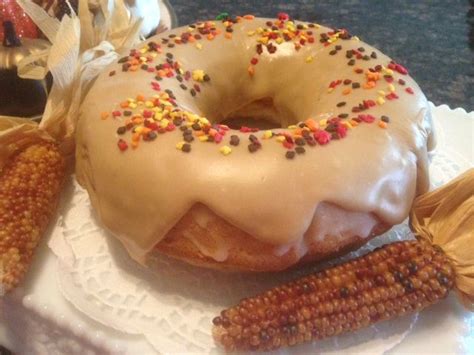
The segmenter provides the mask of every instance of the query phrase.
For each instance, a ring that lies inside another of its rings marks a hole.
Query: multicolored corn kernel
[[[28,269],[35,250],[55,210],[65,173],[65,162],[56,145],[52,143],[38,143],[27,148],[12,158],[0,172],[0,288],[4,291],[8,292],[20,283]]]
[[[447,296],[454,283],[454,269],[446,255],[439,249],[425,242],[415,241],[405,241],[386,245],[356,259],[274,288],[254,297],[242,300],[237,305],[222,311],[213,321],[213,333],[216,341],[228,351],[244,351],[253,350],[266,351],[316,340],[367,327],[377,322],[394,318],[410,312],[417,312]]]

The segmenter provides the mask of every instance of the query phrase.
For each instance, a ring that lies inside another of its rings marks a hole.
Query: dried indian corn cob
[[[54,212],[65,173],[65,162],[56,144],[43,142],[29,146],[9,160],[0,173],[0,290],[9,291],[19,283],[27,271],[35,249]]]
[[[213,319],[215,340],[229,351],[238,350],[269,350],[320,339],[369,326],[379,321],[390,319],[411,312],[419,311],[447,296],[454,283],[454,269],[446,255],[438,248],[426,242],[418,241],[405,241],[386,245],[356,259],[272,289],[260,295],[242,300],[238,305],[222,311],[220,316]]]

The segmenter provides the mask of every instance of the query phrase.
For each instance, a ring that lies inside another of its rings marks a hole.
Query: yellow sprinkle
[[[135,103],[130,103],[129,106],[129,108],[133,108],[132,109],[137,107],[137,104]]]
[[[385,96],[386,95],[385,91],[381,90],[377,91],[378,94],[382,96]]]
[[[260,34],[264,32],[264,31],[262,27],[258,27],[260,28],[257,28],[256,32]]]
[[[312,55],[308,55],[310,56],[306,57],[305,61],[306,63],[310,63],[313,62],[314,58]]]
[[[150,54],[152,58],[156,58],[158,54],[154,52]]]
[[[284,39],[283,41],[283,38],[279,37],[276,39],[276,43],[279,44],[283,43]]]
[[[327,124],[327,119],[322,119],[319,121],[319,125],[322,126],[326,126]]]
[[[170,121],[167,119],[162,119],[160,123],[161,127],[166,128],[168,126]]]
[[[390,92],[395,92],[395,90],[396,90],[394,85],[393,84],[389,84],[388,87]]]
[[[334,88],[328,88],[328,93],[330,93],[334,91]]]
[[[145,46],[144,48],[140,49],[140,53],[142,53],[143,54],[148,52],[148,50]]]
[[[196,116],[199,117],[199,120],[202,125],[209,125],[210,123],[208,119],[204,117],[202,117]]]
[[[255,35],[256,32],[254,31],[248,31],[247,34],[249,36],[251,36]]]
[[[283,136],[278,136],[276,139],[276,141],[281,143],[287,139]]]
[[[385,69],[385,74],[389,75],[393,75],[393,70],[388,68]]]
[[[162,114],[158,112],[156,112],[154,116],[154,119],[160,121],[162,118]]]
[[[353,35],[352,40],[356,41],[360,41],[359,37],[355,36],[354,37]]]
[[[295,125],[292,125],[288,126],[288,129],[295,129],[298,127]]]
[[[203,142],[208,140],[208,137],[205,135],[201,135],[203,136],[199,136],[199,140]]]
[[[182,141],[176,144],[176,149],[181,150],[182,150],[182,148],[185,143],[186,142]]]
[[[272,137],[273,136],[273,132],[270,130],[268,130],[264,132],[263,137],[266,139],[268,139]]]
[[[204,71],[200,69],[197,69],[192,72],[192,76],[193,80],[201,82],[204,81],[205,72]]]
[[[226,145],[222,147],[221,146],[220,151],[221,153],[226,156],[230,154],[232,151],[232,149],[228,146]]]
[[[377,98],[377,102],[380,106],[381,105],[385,103],[385,99],[381,96]]]
[[[203,48],[202,44],[200,43],[196,43],[195,47],[200,50]]]
[[[261,37],[258,39],[258,43],[259,42],[266,45],[268,43],[269,39],[266,37]]]
[[[154,107],[154,103],[151,101],[147,101],[146,100],[145,105],[147,108],[151,108]]]

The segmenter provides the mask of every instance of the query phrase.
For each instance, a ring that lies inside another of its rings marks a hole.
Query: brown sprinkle
[[[240,142],[240,138],[236,135],[232,135],[230,138],[230,144],[233,146],[238,146]]]

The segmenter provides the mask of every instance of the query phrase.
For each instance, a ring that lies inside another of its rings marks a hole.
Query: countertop
[[[264,17],[275,17],[278,12],[286,12],[296,19],[315,22],[331,27],[343,27],[407,67],[426,95],[435,105],[446,104],[452,108],[463,107],[469,112],[474,110],[474,0],[419,1],[407,0],[388,1],[366,0],[293,0],[289,1],[279,0],[169,0],[177,13],[179,25],[192,23],[199,20],[212,19],[221,12],[227,12],[233,15],[241,15],[249,13]]]

